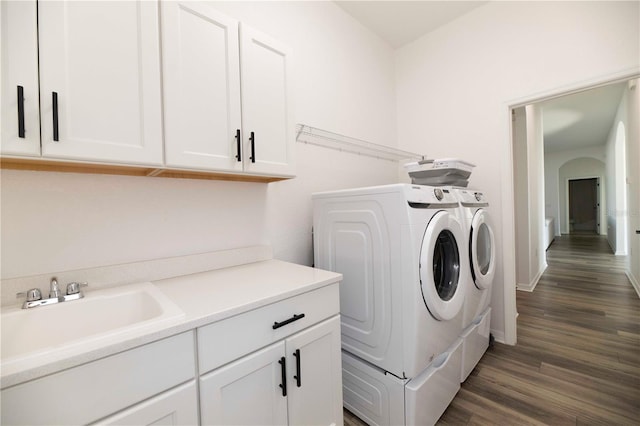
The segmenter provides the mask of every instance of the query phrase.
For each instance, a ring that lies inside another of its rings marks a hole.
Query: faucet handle
[[[72,282],[67,284],[66,294],[69,295],[78,294],[80,291],[80,287],[87,287],[89,283],[85,282]]]
[[[60,292],[58,282],[56,277],[52,277],[50,283],[50,287],[49,298],[56,298],[60,297]]]
[[[32,288],[25,292],[20,292],[15,295],[18,297],[22,297],[26,296],[26,301],[28,302],[37,301],[42,299],[42,295],[40,290],[37,288]]]

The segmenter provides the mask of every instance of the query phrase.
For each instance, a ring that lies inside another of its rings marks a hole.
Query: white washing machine
[[[463,342],[463,353],[461,375],[461,381],[465,380],[483,355],[489,344],[491,308],[490,308],[492,284],[495,273],[495,239],[489,220],[489,215],[486,209],[489,205],[485,195],[480,191],[463,188],[449,188],[457,197],[460,204],[460,218],[465,230],[469,270],[464,306],[463,323],[464,330],[462,334]]]
[[[459,388],[459,376],[461,365],[461,335],[465,293],[469,270],[464,229],[458,217],[458,200],[448,189],[406,184],[397,184],[314,194],[314,250],[315,266],[344,274],[340,292],[342,331],[342,346],[350,358],[343,371],[343,376],[356,377],[379,395],[372,412],[380,414],[385,403],[393,406],[392,411],[402,410],[406,419],[432,419],[435,423]],[[358,405],[372,400],[362,385],[346,389],[345,404],[359,416]],[[390,398],[381,383],[392,377],[400,386],[402,397]],[[456,383],[439,390],[433,406],[424,401],[426,391],[443,382]],[[371,424],[384,424],[384,418],[372,416],[367,421]],[[400,398],[403,407],[395,406]]]

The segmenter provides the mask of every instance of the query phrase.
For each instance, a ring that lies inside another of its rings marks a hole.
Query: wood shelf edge
[[[293,177],[266,176],[208,171],[173,169],[162,168],[147,166],[92,163],[50,160],[33,158],[0,157],[0,169],[39,171],[74,173],[100,174],[134,176],[210,180],[235,181],[246,182],[267,183],[289,179]]]

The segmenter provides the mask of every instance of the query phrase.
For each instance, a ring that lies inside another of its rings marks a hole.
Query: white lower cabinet
[[[211,425],[282,425],[287,423],[287,401],[278,389],[281,385],[281,367],[279,363],[284,354],[284,341],[247,356],[226,366],[213,371],[200,379],[200,387],[202,424]]]
[[[343,425],[342,399],[340,318],[337,316],[293,336],[286,341],[287,357],[288,406],[289,424],[294,425]]]
[[[342,425],[341,361],[340,356],[340,319],[336,316],[330,319],[215,370],[200,378],[200,397],[202,425],[311,425]]]
[[[155,397],[96,423],[102,425],[130,425],[161,426],[194,425],[198,424],[197,390],[195,381],[190,382],[165,392]]]
[[[186,404],[182,398],[178,400],[170,397],[174,387],[195,379],[195,360],[193,332],[189,331],[117,354],[2,390],[1,395],[1,425],[12,425],[88,424],[101,421],[118,412],[134,406],[130,414],[137,410],[141,420],[150,424],[179,412],[183,417]],[[154,398],[160,398],[155,407],[161,408],[158,418],[152,419],[152,408],[147,407]],[[191,404],[191,418],[197,418],[197,399],[192,393]]]
[[[222,352],[235,353],[234,346],[246,347],[248,333],[237,333],[221,339],[225,324],[212,324],[198,330],[199,363],[201,367],[200,389],[201,424],[206,425],[343,425],[342,406],[340,320],[338,313],[337,285],[327,287],[253,311],[229,319],[230,324],[244,324],[248,329],[257,330],[264,329],[263,336],[272,340],[268,346],[246,352],[236,359],[227,363],[215,353],[215,348],[223,348]],[[279,322],[284,312],[292,312],[291,316]],[[273,340],[277,335],[280,340]]]
[[[1,390],[1,424],[12,425],[89,424],[122,425],[343,425],[340,324],[338,282],[214,322],[195,329]]]

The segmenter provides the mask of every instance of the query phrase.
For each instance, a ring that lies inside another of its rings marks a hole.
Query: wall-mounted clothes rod
[[[426,157],[423,155],[369,142],[316,128],[303,124],[296,124],[296,141],[360,155],[391,161],[412,160],[421,160]]]

